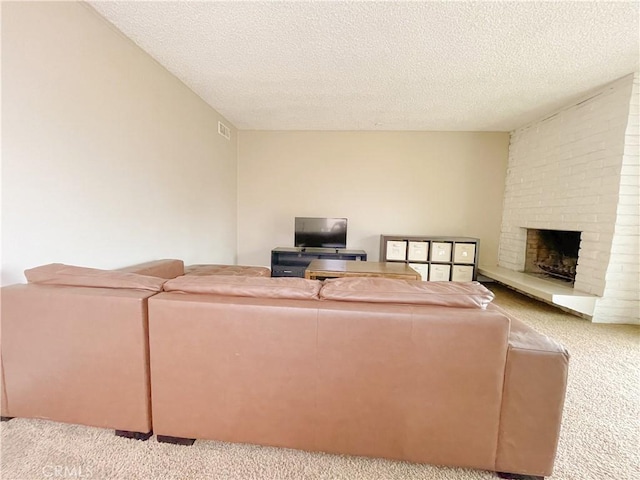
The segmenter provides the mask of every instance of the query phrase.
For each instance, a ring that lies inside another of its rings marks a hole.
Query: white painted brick
[[[617,166],[621,164],[620,159],[620,157],[616,155],[613,155],[605,157],[604,162],[605,166]]]
[[[500,264],[523,267],[525,236],[517,231],[526,228],[549,228],[583,231],[575,288],[602,296],[602,300],[612,299],[597,306],[594,321],[618,321],[639,305],[612,308],[634,295],[640,261],[636,240],[620,236],[639,235],[637,222],[638,214],[638,168],[640,155],[638,127],[638,74],[633,79],[627,77],[604,88],[602,94],[577,106],[569,107],[541,121],[512,132],[510,140],[509,164],[505,187],[503,222],[499,253]],[[617,298],[615,289],[621,292]]]
[[[629,300],[619,300],[614,302],[598,304],[596,310],[602,310],[605,306],[607,311],[602,313],[602,315],[594,315],[593,321],[597,322],[600,316],[606,317],[609,316],[620,317],[623,319],[637,320],[640,313],[640,305],[637,301]],[[619,322],[623,324],[628,322]]]
[[[598,196],[595,201],[601,204],[611,205],[613,212],[619,201],[619,184],[613,189],[614,193],[604,193]],[[594,197],[586,197],[590,200],[594,200]]]
[[[625,301],[637,301],[638,299],[638,292],[636,291],[628,291],[617,289],[616,299],[618,302]],[[609,287],[608,283],[606,288],[610,288]]]
[[[627,262],[622,265],[622,271],[631,275],[636,275],[636,281],[637,279],[640,284],[640,277],[637,276],[638,275],[640,274],[640,262],[637,262],[637,258],[632,258]]]
[[[640,218],[636,215],[619,215],[617,218],[617,225],[624,226],[636,227],[640,226]]]
[[[612,246],[631,246],[637,249],[635,253],[640,253],[640,235],[616,235],[612,242]]]
[[[610,262],[607,271],[607,279],[609,279],[609,275],[613,274],[614,273],[622,274],[623,273],[622,264],[614,264]]]
[[[617,281],[626,286],[628,285],[629,275],[623,272],[607,271],[606,279],[607,281],[607,287],[609,287],[609,282],[615,282]],[[616,290],[616,294],[615,298],[621,298],[620,296],[622,291],[618,287]]]
[[[634,185],[621,185],[620,187],[619,194],[622,195],[637,195],[638,193],[638,186]]]
[[[627,146],[625,149],[624,160],[624,164],[629,165],[640,165],[640,146]]]
[[[600,240],[601,238],[601,234],[593,232],[582,232],[581,237],[581,243],[584,242],[596,242]]]
[[[621,292],[632,291],[640,297],[640,292],[638,288],[638,283],[640,280],[640,273],[636,272],[623,272],[621,273],[611,272],[614,277],[610,278],[607,275],[607,290],[609,293],[608,297],[615,298],[619,297]]]
[[[618,207],[618,215],[622,215],[637,216],[640,214],[640,204],[636,203],[630,202],[630,204],[623,204],[621,203]],[[629,196],[630,199],[633,199],[634,197]],[[636,201],[637,202],[638,197],[635,197]]]
[[[640,177],[637,175],[622,175],[621,178],[620,184],[623,186],[630,186],[635,187],[637,192],[638,187],[639,189],[640,187]]]
[[[637,258],[639,249],[637,243],[635,245],[631,244],[627,245],[612,245],[611,254],[622,255],[630,257],[632,256]],[[630,259],[627,261],[631,261]],[[617,261],[616,259],[616,263],[618,263]]]
[[[600,268],[599,259],[594,256],[590,254],[585,256],[581,251],[578,261],[577,268],[584,273],[586,273],[587,269],[596,270]]]
[[[598,227],[605,226],[614,226],[616,222],[616,217],[615,213],[611,214],[605,213],[601,213],[603,214],[597,214],[596,217],[595,223],[596,223]]]
[[[632,165],[626,162],[627,157],[625,154],[625,158],[623,160],[623,165],[621,169],[621,175],[626,176],[624,175],[633,176],[640,176],[640,165]]]
[[[635,193],[631,195],[620,195],[620,201],[619,205],[621,205],[628,206],[626,205],[635,206],[640,206],[640,189],[637,189],[636,193]]]
[[[601,308],[606,305],[608,310],[614,315],[629,316],[633,316],[637,314],[639,305],[638,301],[633,299],[628,300],[624,299],[604,299],[600,301],[598,307]]]
[[[633,274],[618,278],[614,280],[607,277],[606,286],[607,291],[615,292],[615,298],[623,299],[621,295],[625,295],[629,296],[629,293],[633,293],[631,299],[640,299],[640,293],[636,287],[639,278],[637,274]],[[612,295],[606,298],[613,299],[613,295]]]
[[[616,234],[625,235],[637,235],[638,233],[639,228],[640,227],[631,225],[631,226],[616,225],[615,228]]]
[[[607,200],[614,204],[617,203],[617,197],[619,193],[619,176],[611,176],[609,177],[603,177],[600,190],[601,195],[599,201]],[[603,197],[608,196],[608,199]]]

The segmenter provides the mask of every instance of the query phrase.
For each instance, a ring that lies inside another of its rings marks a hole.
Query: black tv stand
[[[271,250],[271,277],[299,277],[304,278],[305,271],[310,262],[315,259],[333,259],[359,261],[367,261],[367,253],[362,250],[350,250],[337,248],[283,247],[279,247]]]

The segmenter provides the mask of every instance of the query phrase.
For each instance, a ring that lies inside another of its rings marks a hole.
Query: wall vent
[[[231,133],[230,128],[221,122],[219,120],[218,125],[218,132],[221,136],[225,137],[228,140],[230,140]]]

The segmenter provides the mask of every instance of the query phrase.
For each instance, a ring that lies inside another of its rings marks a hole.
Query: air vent
[[[228,140],[230,140],[230,137],[231,133],[230,128],[221,122],[219,120],[218,125],[218,133],[222,136],[226,138]]]

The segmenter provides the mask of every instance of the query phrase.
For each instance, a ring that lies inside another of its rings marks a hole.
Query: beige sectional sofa
[[[355,278],[320,281],[291,278],[267,278],[262,267],[188,266],[177,260],[163,260],[111,272],[54,265],[26,271],[30,284],[2,287],[2,416],[39,418],[115,429],[119,434],[144,439],[156,432],[159,440],[186,444],[195,439],[213,439],[467,467],[542,477],[552,473],[561,422],[569,356],[563,347],[492,305],[493,294],[478,283],[442,283],[369,278]]]
[[[562,346],[535,331],[490,303],[493,295],[480,284],[440,283],[368,278],[335,279],[323,282],[284,278],[179,277],[164,284],[164,292],[149,299],[149,323],[154,430],[160,440],[209,439],[260,444],[356,455],[363,455],[539,476],[552,474],[566,387],[568,354]]]

